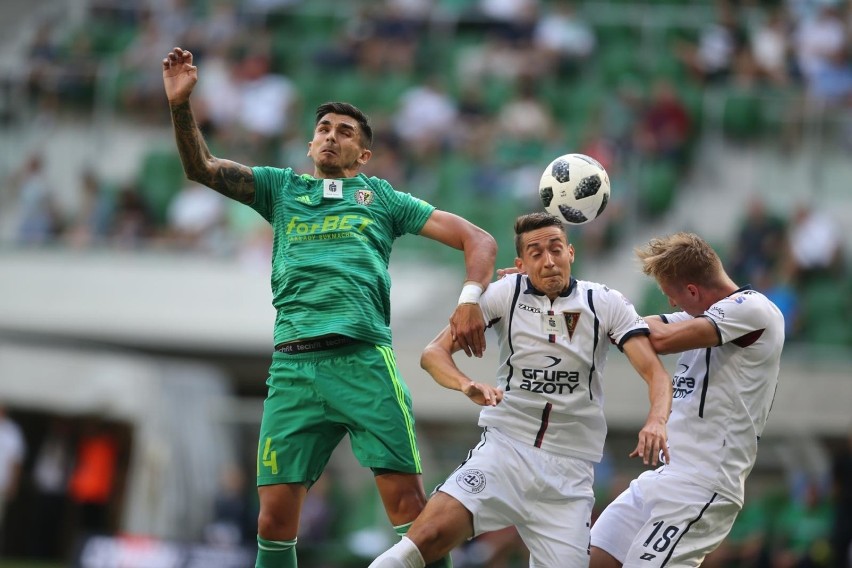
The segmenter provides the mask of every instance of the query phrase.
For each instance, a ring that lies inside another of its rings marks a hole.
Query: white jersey
[[[571,279],[569,287],[552,302],[546,295],[534,288],[526,275],[516,274],[490,284],[479,300],[486,321],[497,331],[500,357],[496,383],[504,390],[504,399],[498,406],[482,408],[479,426],[493,427],[511,438],[551,452],[597,462],[601,459],[607,429],[603,411],[603,395],[602,380],[608,347],[612,342],[620,348],[631,336],[649,333],[647,325],[624,295],[601,284]]]
[[[781,353],[784,341],[784,320],[780,310],[767,298],[755,290],[741,289],[711,306],[703,315],[716,326],[719,338],[718,347],[691,350],[681,354],[673,380],[673,405],[667,428],[671,464],[662,467],[666,474],[680,476],[712,489],[742,505],[745,480],[755,463],[758,444],[770,411],[777,386]],[[683,312],[661,316],[667,323],[686,320],[692,317]]]

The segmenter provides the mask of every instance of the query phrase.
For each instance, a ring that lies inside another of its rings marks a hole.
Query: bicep
[[[474,233],[478,230],[473,224],[459,216],[448,212],[436,209],[432,213],[424,225],[419,234],[442,243],[448,246],[461,250],[466,236]]]
[[[251,168],[242,164],[229,160],[214,158],[210,166],[210,179],[207,185],[225,196],[245,204],[251,204],[255,198],[255,182],[253,172]]]

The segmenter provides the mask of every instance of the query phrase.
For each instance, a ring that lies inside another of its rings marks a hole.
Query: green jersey
[[[274,306],[277,311],[274,336],[275,344],[330,334],[340,334],[377,345],[391,345],[390,316],[390,278],[388,266],[393,240],[407,233],[419,233],[435,207],[406,193],[395,191],[387,181],[363,175],[342,179],[318,179],[306,174],[298,175],[291,168],[254,167],[255,199],[251,206],[272,225],[274,233],[271,282]]]

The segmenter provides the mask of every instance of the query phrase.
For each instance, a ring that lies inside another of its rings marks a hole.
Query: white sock
[[[369,568],[425,568],[425,563],[423,557],[415,544],[409,539],[403,536],[399,542],[377,558],[369,565]]]

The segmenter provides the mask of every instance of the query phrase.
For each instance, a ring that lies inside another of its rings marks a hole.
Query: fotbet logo
[[[464,490],[472,494],[476,494],[482,491],[486,485],[486,479],[485,475],[481,470],[475,469],[467,469],[462,471],[457,475],[456,480],[457,484]]]

